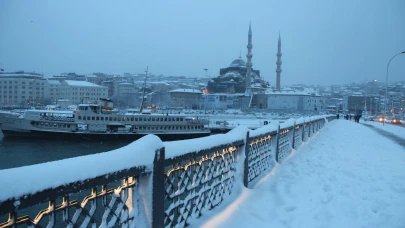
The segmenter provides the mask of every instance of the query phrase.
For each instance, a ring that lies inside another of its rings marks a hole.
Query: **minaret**
[[[245,93],[246,95],[250,95],[251,93],[251,71],[252,65],[253,65],[251,60],[253,56],[252,51],[252,46],[253,48],[252,41],[252,37],[251,24],[249,23],[248,41],[248,45],[247,46],[248,52],[246,56],[247,57],[247,61],[246,66],[247,66],[246,81],[246,88]]]
[[[277,59],[276,63],[277,67],[276,72],[277,72],[276,85],[276,90],[279,91],[280,91],[280,75],[282,70],[281,69],[282,62],[281,59],[282,54],[281,51],[281,37],[279,32],[278,47]]]

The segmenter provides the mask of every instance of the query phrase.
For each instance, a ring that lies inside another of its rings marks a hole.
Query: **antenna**
[[[240,52],[239,58],[241,59],[241,49]]]
[[[145,71],[145,79],[143,89],[142,99],[139,113],[141,114],[143,109],[144,102],[145,90],[147,78],[148,70],[148,65]]]

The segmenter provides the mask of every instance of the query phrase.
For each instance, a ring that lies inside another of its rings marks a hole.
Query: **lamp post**
[[[386,87],[385,96],[384,109],[384,113],[383,118],[384,118],[383,122],[383,126],[384,126],[385,122],[386,109],[387,103],[387,99],[388,83],[388,73],[390,62],[397,56],[401,54],[405,54],[405,51],[402,51],[402,52],[395,54],[389,61],[387,65],[386,74]]]

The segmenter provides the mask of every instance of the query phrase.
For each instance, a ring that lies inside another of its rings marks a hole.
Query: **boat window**
[[[180,121],[183,121],[183,118],[180,118]]]
[[[90,116],[87,116],[87,120],[90,120]]]
[[[103,121],[104,119],[104,117],[100,117],[100,120]]]
[[[95,118],[96,117],[92,116],[92,120],[95,120]]]
[[[81,116],[78,116],[78,119],[81,120]]]
[[[121,121],[121,117],[118,117],[118,121]]]
[[[70,128],[70,124],[67,124],[67,128]]]
[[[135,118],[131,117],[131,121],[134,121],[134,119]]]
[[[167,118],[164,118],[164,121],[167,121]]]
[[[99,120],[99,117],[96,117],[96,120]]]
[[[63,128],[66,128],[66,124],[63,124]]]
[[[117,121],[117,117],[114,117],[113,120],[116,121]]]

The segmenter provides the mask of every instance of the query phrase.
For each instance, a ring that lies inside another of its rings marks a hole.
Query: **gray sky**
[[[191,1],[187,0],[158,1],[154,0],[142,1],[126,0],[114,1],[88,0],[50,1],[40,0],[0,0],[0,65],[7,71],[20,70],[42,72],[48,77],[64,72],[73,72],[84,74],[95,72],[116,73],[143,73],[147,65],[151,73],[169,75],[182,75],[190,77],[204,77],[204,68],[208,68],[208,74],[212,77],[218,76],[220,68],[227,67],[233,59],[238,58],[240,50],[245,60],[249,20],[252,24],[253,40],[253,68],[261,70],[262,77],[274,86],[276,77],[275,68],[278,33],[281,32],[282,42],[282,64],[281,84],[285,85],[298,83],[327,85],[376,80],[385,81],[387,63],[394,54],[405,50],[405,0],[308,0],[282,1],[264,0],[260,1],[218,0]],[[405,54],[396,57],[391,63],[389,70],[389,81],[405,80]]]

